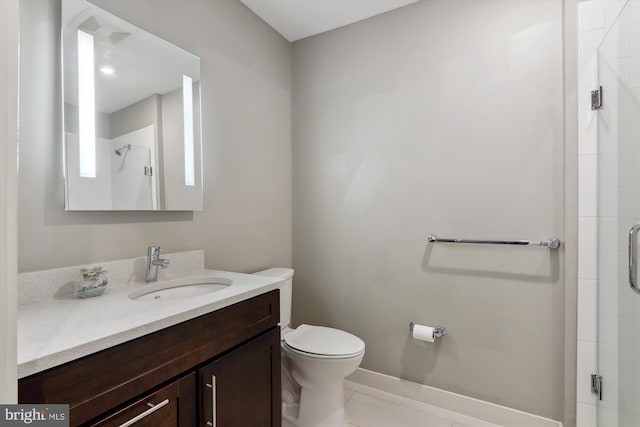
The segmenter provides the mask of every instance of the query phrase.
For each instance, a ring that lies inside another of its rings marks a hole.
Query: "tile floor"
[[[345,408],[349,427],[500,427],[498,425],[420,402],[408,399],[386,392],[351,382],[345,380]],[[283,427],[294,427],[293,425],[283,420]]]

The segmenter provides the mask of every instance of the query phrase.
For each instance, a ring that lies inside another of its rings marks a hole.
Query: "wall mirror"
[[[203,210],[203,195],[200,112],[200,69],[199,58],[146,31],[136,27],[84,0],[62,0],[62,26],[63,48],[65,205],[66,210],[99,211]]]

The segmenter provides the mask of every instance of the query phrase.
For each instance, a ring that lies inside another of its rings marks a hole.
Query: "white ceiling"
[[[277,31],[284,37],[291,42],[330,30],[419,1],[420,0],[240,0],[249,8]]]

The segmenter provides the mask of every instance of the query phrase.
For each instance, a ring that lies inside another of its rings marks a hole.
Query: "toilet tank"
[[[292,278],[294,273],[294,269],[284,268],[273,268],[264,270],[253,273],[253,274],[278,278],[282,280],[278,287],[280,291],[280,320],[279,325],[281,329],[290,326],[291,320],[292,296]]]

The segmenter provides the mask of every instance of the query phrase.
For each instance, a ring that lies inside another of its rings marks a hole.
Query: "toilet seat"
[[[282,345],[287,349],[303,356],[318,358],[339,359],[358,357],[364,352],[365,344],[361,339],[347,332],[332,328],[302,324],[297,328],[283,335]]]

